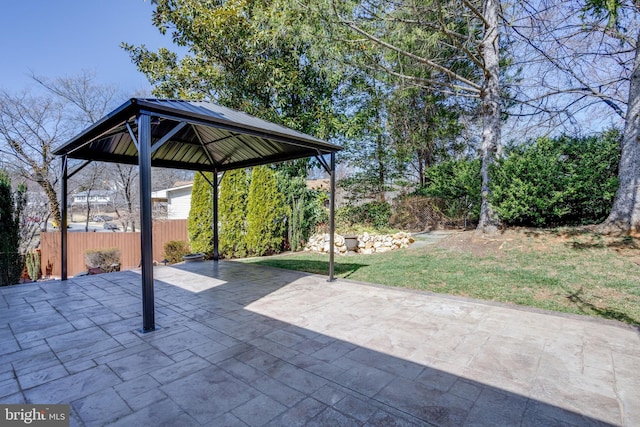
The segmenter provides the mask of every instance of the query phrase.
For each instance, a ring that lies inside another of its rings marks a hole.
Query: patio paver
[[[71,425],[109,425],[354,426],[640,425],[640,330],[620,323],[346,281],[326,282],[326,277],[232,262],[202,262],[155,268],[156,331],[144,335],[137,330],[141,327],[140,275],[132,271],[0,288],[0,403],[71,403]]]

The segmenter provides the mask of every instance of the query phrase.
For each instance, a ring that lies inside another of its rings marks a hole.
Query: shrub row
[[[504,155],[491,170],[491,203],[504,225],[536,226],[580,225],[600,222],[605,219],[611,206],[618,185],[617,168],[620,157],[620,133],[614,129],[596,136],[579,138],[564,136],[556,138],[541,138],[507,148]],[[441,213],[451,222],[466,220],[474,221],[478,219],[480,203],[480,163],[478,159],[444,162],[431,168],[427,174],[427,185],[418,190],[417,194],[440,199]]]

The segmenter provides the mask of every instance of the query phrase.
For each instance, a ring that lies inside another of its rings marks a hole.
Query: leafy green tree
[[[489,203],[490,189],[489,168],[496,160],[501,150],[501,122],[503,111],[503,91],[501,85],[504,64],[500,52],[502,32],[500,6],[497,0],[476,1],[424,1],[399,3],[391,1],[372,1],[333,3],[333,16],[352,33],[343,36],[353,45],[373,46],[390,59],[379,65],[374,62],[368,65],[377,70],[381,69],[401,80],[450,97],[450,101],[464,104],[466,99],[474,99],[479,103],[478,117],[482,123],[481,143],[480,147],[482,188],[478,230],[484,232],[494,232],[499,224],[499,219]],[[450,52],[455,53],[454,57],[446,54]]]
[[[245,241],[247,230],[247,201],[249,190],[249,178],[245,169],[239,169],[226,172],[221,183],[219,205],[220,213],[219,217],[220,221],[220,251],[223,256],[229,258],[246,256],[247,250]]]
[[[201,252],[210,256],[213,252],[213,239],[212,220],[213,216],[212,195],[211,185],[207,181],[202,174],[196,173],[192,190],[191,207],[189,213],[187,225],[188,230],[189,244],[192,252],[196,253]],[[212,178],[212,173],[206,171],[204,174],[210,181]]]
[[[303,16],[282,13],[283,5],[278,2],[256,1],[232,1],[224,2],[181,0],[156,0],[153,23],[163,34],[171,30],[176,44],[189,48],[189,53],[179,59],[177,54],[161,47],[156,53],[143,46],[123,45],[140,71],[144,73],[154,86],[154,93],[160,96],[210,100],[324,139],[335,133],[336,121],[332,99],[341,79],[319,61],[312,60],[308,38],[301,34]]]
[[[444,103],[444,97],[422,88],[417,87],[397,88],[393,94],[389,109],[391,134],[397,148],[397,155],[402,163],[406,164],[409,172],[416,175],[419,187],[424,187],[427,183],[427,175],[429,168],[441,162],[446,161],[468,149],[468,141],[461,141],[457,138],[463,128],[459,119],[461,115],[465,113],[462,109]]]
[[[251,175],[251,183],[249,189],[247,209],[247,230],[246,241],[248,253],[260,256],[269,253],[277,252],[281,249],[285,228],[285,202],[283,194],[278,189],[275,172],[266,166],[253,167]]]
[[[19,221],[21,208],[20,203],[16,206],[9,175],[4,171],[0,169],[0,286],[5,286],[18,283],[22,271],[23,265],[21,256],[19,252],[20,238],[20,226]]]

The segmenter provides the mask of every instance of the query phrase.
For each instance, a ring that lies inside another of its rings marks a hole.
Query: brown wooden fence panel
[[[84,255],[87,249],[119,248],[121,252],[121,270],[136,268],[139,264],[142,255],[140,249],[141,241],[140,232],[68,232],[68,253],[67,257],[68,275],[72,276],[86,270]],[[153,259],[160,262],[164,257],[164,244],[171,240],[179,240],[188,241],[187,232],[187,220],[166,220],[153,222]],[[47,270],[47,265],[52,268],[51,276],[60,277],[61,273],[61,237],[59,232],[41,233],[40,247],[41,251],[41,267],[44,274]]]

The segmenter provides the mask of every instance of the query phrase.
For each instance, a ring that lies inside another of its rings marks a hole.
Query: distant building
[[[180,182],[176,184],[184,184],[174,187],[152,192],[152,202],[155,215],[169,219],[187,219],[189,214],[191,203],[191,198],[193,183]],[[329,191],[330,185],[329,179],[318,179],[316,180],[307,180],[307,188],[311,190]],[[344,191],[338,188],[336,192],[336,206],[340,206],[344,205]],[[220,184],[224,186],[224,179]],[[328,207],[328,200],[325,205]]]
[[[111,203],[111,199],[112,191],[108,190],[93,190],[91,191],[83,191],[73,194],[72,205],[86,205],[87,201],[92,207],[101,206],[105,206]]]
[[[152,203],[157,206],[155,207],[162,206],[166,207],[166,215],[167,219],[187,219],[189,213],[191,202],[191,196],[193,184],[188,184],[153,192],[152,193]]]

